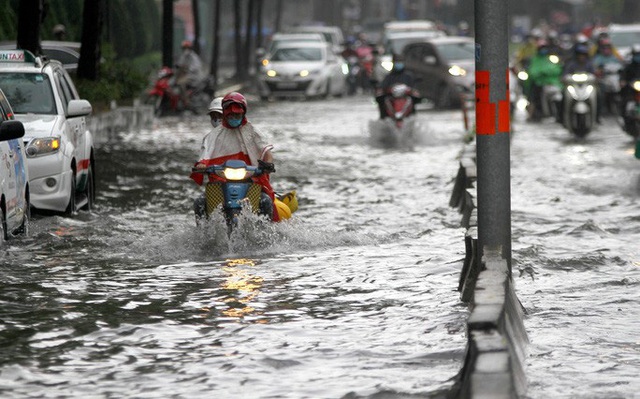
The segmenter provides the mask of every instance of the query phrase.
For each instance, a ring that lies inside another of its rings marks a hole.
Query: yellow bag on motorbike
[[[279,216],[281,220],[289,219],[294,212],[298,209],[298,204],[295,190],[286,194],[279,196],[275,199],[275,205]]]

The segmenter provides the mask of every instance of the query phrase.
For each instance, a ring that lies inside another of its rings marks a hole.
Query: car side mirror
[[[67,117],[77,117],[90,115],[92,111],[92,107],[88,100],[81,99],[79,100],[76,99],[69,101],[67,109]]]
[[[22,138],[25,133],[24,125],[21,121],[13,120],[7,120],[0,123],[0,141],[5,141]]]
[[[424,63],[428,65],[432,65],[432,66],[437,64],[437,58],[434,56],[425,56],[424,59]]]

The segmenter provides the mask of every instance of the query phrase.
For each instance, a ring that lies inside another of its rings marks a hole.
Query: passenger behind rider
[[[623,108],[630,99],[633,99],[635,92],[632,86],[634,81],[640,80],[640,44],[632,45],[631,61],[620,73],[620,79],[621,91],[620,89],[621,105]]]
[[[530,98],[529,117],[533,120],[537,120],[541,118],[543,88],[548,85],[553,85],[562,88],[561,80],[562,68],[556,55],[555,58],[550,57],[550,51],[547,40],[541,39],[538,42],[538,52],[531,58],[527,72],[529,77],[529,88]]]
[[[183,106],[186,109],[190,108],[189,95],[189,90],[197,88],[201,82],[203,77],[202,66],[202,62],[197,53],[193,50],[193,46],[191,41],[186,40],[182,42],[182,52],[177,63],[176,83],[178,85]]]
[[[242,160],[249,165],[260,166],[266,173],[254,178],[254,181],[262,186],[262,193],[260,201],[260,214],[267,215],[272,221],[278,221],[279,217],[274,205],[274,192],[269,181],[269,173],[275,172],[271,150],[273,145],[266,145],[263,137],[246,118],[247,102],[243,95],[233,91],[222,98],[222,125],[216,127],[203,138],[199,159],[194,166],[197,169],[203,170],[212,165],[221,164],[228,160]],[[197,217],[205,217],[205,199],[202,195],[194,201],[194,210]],[[192,173],[190,177],[199,185],[203,185],[204,177],[202,173]]]
[[[222,121],[223,113],[222,105],[222,101],[223,97],[215,97],[211,102],[208,108],[208,114],[210,118],[210,122],[213,128],[218,127]]]
[[[376,91],[376,102],[378,103],[380,115],[380,119],[386,118],[387,114],[385,110],[385,99],[390,93],[390,88],[397,84],[404,84],[413,90],[412,97],[414,104],[420,103],[421,99],[418,93],[415,89],[415,81],[413,76],[410,72],[405,70],[404,59],[402,55],[394,54],[393,59],[393,65],[392,69],[385,77]],[[412,113],[416,111],[414,105]]]

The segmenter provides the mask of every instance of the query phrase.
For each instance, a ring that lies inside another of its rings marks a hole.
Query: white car
[[[324,36],[326,41],[332,45],[332,48],[335,54],[340,54],[343,50],[344,38],[343,33],[341,28],[337,26],[320,26],[311,25],[307,26],[298,26],[291,29],[291,32],[302,33],[319,33]]]
[[[80,209],[91,210],[95,197],[95,169],[94,146],[92,134],[88,131],[85,117],[92,112],[91,104],[86,100],[80,99],[72,80],[60,62],[43,60],[24,50],[0,51],[0,87],[5,93],[14,110],[16,119],[23,122],[26,134],[24,140],[30,179],[30,192],[31,204],[35,209],[71,214]]]
[[[0,229],[0,241],[8,239],[15,234],[20,233],[27,234],[30,215],[29,182],[26,164],[26,156],[22,140],[25,131],[22,123],[14,120],[13,111],[3,92],[0,89]]]
[[[266,99],[271,96],[278,97],[298,96],[307,97],[325,97],[329,95],[340,96],[346,92],[346,76],[348,69],[344,59],[334,54],[329,44],[325,43],[303,42],[292,42],[284,43],[264,62],[258,78],[259,92],[262,99]]]
[[[632,47],[636,44],[640,44],[640,24],[611,24],[607,30],[613,45],[619,52],[622,57],[630,61]]]

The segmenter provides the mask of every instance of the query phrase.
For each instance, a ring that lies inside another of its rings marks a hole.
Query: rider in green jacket
[[[529,66],[527,70],[530,89],[529,106],[529,115],[532,120],[537,120],[541,118],[542,114],[542,103],[543,87],[550,85],[556,86],[562,88],[561,79],[563,66],[560,63],[559,57],[549,53],[549,47],[545,40],[538,41],[538,50],[535,56],[531,58]]]

